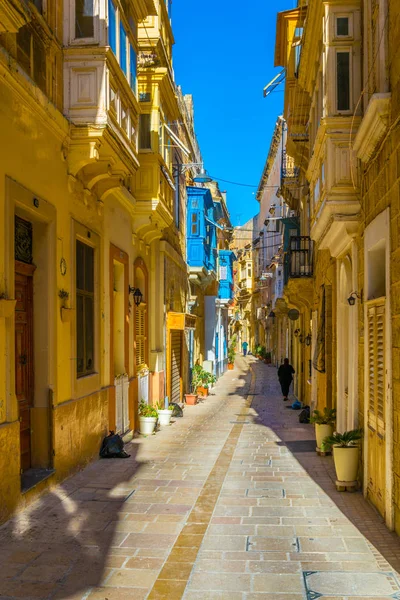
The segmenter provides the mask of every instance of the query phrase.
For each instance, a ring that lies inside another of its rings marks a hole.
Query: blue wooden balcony
[[[232,301],[234,297],[233,267],[233,265],[235,258],[234,252],[229,250],[218,250],[219,266],[219,286],[218,297],[222,300]]]
[[[187,261],[190,268],[197,271],[202,270],[206,273],[213,272],[215,276],[217,252],[216,250],[217,242],[216,229],[213,216],[214,205],[210,191],[206,188],[188,187],[187,190],[188,201],[187,220]]]

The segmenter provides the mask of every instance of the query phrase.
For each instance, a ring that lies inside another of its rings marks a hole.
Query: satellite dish
[[[296,321],[299,317],[300,314],[298,310],[296,309],[292,309],[288,311],[288,318],[293,321]]]

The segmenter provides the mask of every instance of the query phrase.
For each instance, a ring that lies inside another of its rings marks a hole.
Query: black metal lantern
[[[361,294],[360,294],[355,291],[351,293],[347,300],[349,305],[352,306],[354,306],[357,298],[362,301],[362,291]]]
[[[143,295],[139,288],[136,288],[132,286],[129,286],[129,294],[132,294],[134,298],[134,302],[137,308],[140,305],[143,299]]]

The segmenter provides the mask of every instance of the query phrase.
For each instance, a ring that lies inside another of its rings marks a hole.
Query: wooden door
[[[384,518],[385,514],[385,497],[386,479],[385,475],[386,461],[386,373],[385,346],[385,301],[381,299],[370,304],[367,309],[368,321],[368,362],[367,366],[368,372],[368,492],[369,498]]]
[[[170,337],[171,343],[171,382],[170,401],[178,403],[181,402],[181,358],[182,336],[182,331],[173,330]]]
[[[15,350],[16,394],[19,408],[20,434],[21,471],[25,471],[31,467],[31,409],[33,405],[34,380],[33,359],[33,278],[34,266],[16,262],[15,273],[15,297],[17,301],[15,311]]]

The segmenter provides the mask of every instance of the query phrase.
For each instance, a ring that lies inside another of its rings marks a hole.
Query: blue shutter
[[[130,45],[130,85],[135,94],[136,94],[136,87],[137,67],[137,60],[136,53],[132,45]]]
[[[120,58],[119,63],[120,61],[120,66],[124,73],[127,75],[127,56],[126,51],[127,35],[123,25],[121,21],[120,26]]]
[[[117,46],[116,41],[116,9],[112,0],[108,0],[108,41],[109,45],[116,56],[116,50]]]

